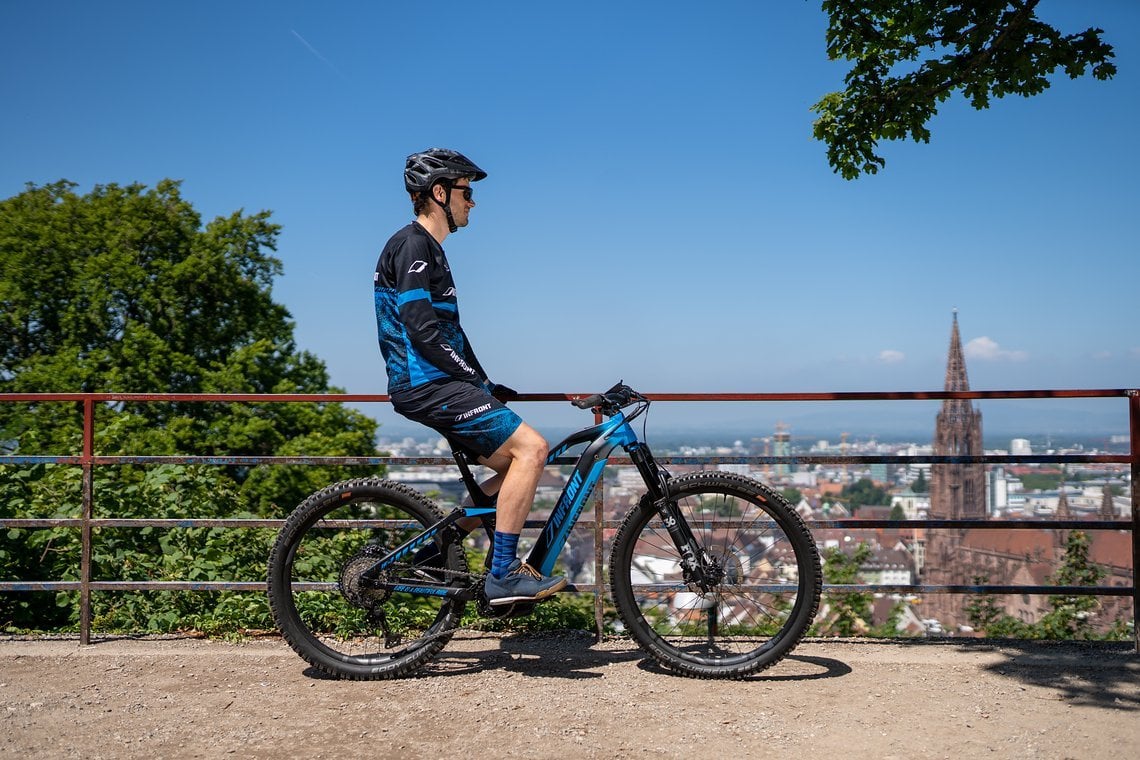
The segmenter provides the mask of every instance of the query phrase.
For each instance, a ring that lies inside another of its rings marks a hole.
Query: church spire
[[[957,314],[957,309],[953,309],[953,321],[944,390],[949,391],[969,391],[969,384],[961,342]]]
[[[958,322],[958,311],[955,307],[953,311],[953,319],[951,336],[947,362],[944,391],[970,391],[964,355],[962,347]],[[945,399],[942,404],[942,415],[948,420],[969,420],[974,412],[971,402],[966,399]]]
[[[1070,507],[1067,496],[1065,486],[1065,471],[1063,467],[1062,471],[1056,516],[1057,519],[1073,519],[1073,513]]]

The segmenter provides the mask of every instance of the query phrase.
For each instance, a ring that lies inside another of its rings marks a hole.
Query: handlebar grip
[[[595,394],[582,398],[571,400],[571,404],[580,409],[589,409],[600,405],[603,401],[603,396],[599,394]]]

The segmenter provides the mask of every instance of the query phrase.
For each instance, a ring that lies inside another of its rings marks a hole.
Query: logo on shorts
[[[422,273],[427,267],[427,261],[418,260],[413,262],[411,266],[408,271],[408,273]]]
[[[490,409],[491,409],[492,403],[487,403],[456,416],[454,421],[460,422],[471,418]]]
[[[454,286],[446,290],[442,295],[443,298],[452,297],[456,296],[456,292]]]

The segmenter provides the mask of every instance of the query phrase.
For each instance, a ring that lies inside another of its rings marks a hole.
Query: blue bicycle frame
[[[604,422],[571,435],[555,447],[548,456],[547,463],[551,464],[569,449],[584,442],[589,444],[579,458],[576,465],[540,535],[528,556],[527,563],[545,575],[551,575],[556,561],[581,513],[589,496],[600,479],[612,451],[619,446],[627,449],[638,444],[637,438],[622,412]]]
[[[570,435],[551,450],[546,464],[553,464],[570,449],[581,444],[587,444],[526,561],[545,575],[552,574],[555,563],[582,511],[586,501],[601,478],[605,466],[614,449],[622,447],[629,453],[643,475],[652,495],[661,494],[661,477],[647,449],[638,440],[625,415],[620,411],[605,421]],[[456,449],[454,455],[465,484],[472,497],[473,505],[456,508],[444,518],[378,560],[377,564],[363,575],[363,580],[372,587],[390,589],[398,592],[451,597],[468,600],[475,597],[472,588],[429,583],[411,585],[405,582],[386,582],[379,577],[382,572],[392,567],[454,525],[460,519],[473,516],[485,519],[496,512],[495,497],[486,495],[477,484],[470,470],[471,461],[468,455]]]

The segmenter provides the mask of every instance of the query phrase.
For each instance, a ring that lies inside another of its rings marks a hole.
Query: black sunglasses
[[[466,186],[453,185],[450,189],[462,191],[462,196],[464,201],[468,202],[472,201],[473,195],[473,190],[470,185]]]

